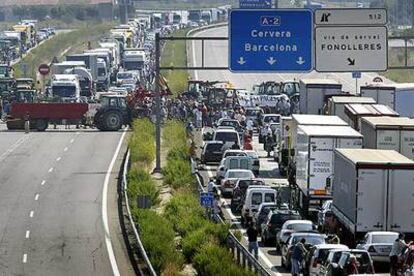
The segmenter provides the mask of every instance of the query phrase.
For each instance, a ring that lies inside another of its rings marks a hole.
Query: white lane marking
[[[68,151],[68,147],[65,147],[64,150],[64,152]]]
[[[1,155],[0,156],[0,161],[2,161],[6,158],[16,149],[28,139],[28,136],[24,136],[19,139],[6,151]]]
[[[47,182],[44,180],[42,180],[41,185],[42,186]]]
[[[35,201],[38,201],[39,197],[39,194],[36,194],[35,197]]]
[[[28,239],[29,239],[30,235],[30,230],[27,230],[26,233],[25,238]]]
[[[27,254],[23,254],[23,258],[22,262],[25,263],[27,263]]]
[[[33,218],[34,214],[34,212],[32,209],[29,214],[29,217],[32,218]]]
[[[77,135],[78,135],[81,133],[79,132],[74,133]]]
[[[74,141],[74,140],[73,137],[70,141],[71,145]]]
[[[58,163],[61,159],[61,157],[58,157],[56,160]]]
[[[116,149],[112,159],[110,163],[105,177],[102,198],[102,217],[104,229],[106,246],[110,261],[114,276],[120,276],[120,274],[114,253],[109,229],[107,208],[108,210],[107,201],[108,187],[111,173],[114,165],[119,153],[125,136],[128,129],[128,126],[123,132]]]
[[[193,62],[193,66],[196,67],[196,61],[195,46],[195,40],[192,40],[192,54]],[[195,80],[198,80],[198,71],[196,70],[194,70],[194,76]]]
[[[54,168],[52,166],[48,171],[49,173],[53,172]]]

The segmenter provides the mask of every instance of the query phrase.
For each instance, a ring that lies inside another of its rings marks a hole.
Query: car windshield
[[[215,144],[217,143],[212,144],[214,143],[210,144],[208,144],[206,150],[207,151],[221,151],[221,150],[223,146],[223,145],[219,143]]]
[[[271,121],[275,123],[279,123],[280,121],[280,117],[278,116],[267,116],[264,118],[264,122],[267,123]]]
[[[306,242],[304,243],[314,245],[320,244],[324,244],[325,242],[325,240],[323,236],[319,235],[304,235],[302,236],[294,236],[292,242],[294,244],[298,243],[302,238],[304,238]]]
[[[239,126],[237,121],[222,121],[220,124],[220,126],[228,126],[235,127],[235,128]]]
[[[232,171],[234,172],[229,172],[228,174],[228,178],[250,178],[252,177],[252,173],[247,171]]]
[[[258,116],[256,115],[260,114],[260,110],[254,109],[246,109],[245,114],[247,116]]]
[[[290,220],[301,219],[300,215],[296,214],[273,214],[271,218],[271,223],[274,224],[278,225],[280,227],[288,220]]]
[[[313,230],[313,228],[312,224],[304,223],[296,223],[289,225],[287,228],[291,230],[298,231],[309,231]]]
[[[388,235],[377,234],[379,235],[373,235],[372,238],[372,243],[387,243],[391,244],[398,238],[398,234],[392,235],[386,234]]]
[[[230,142],[237,142],[238,144],[238,137],[237,133],[233,132],[217,132],[215,138],[215,140],[219,141]]]

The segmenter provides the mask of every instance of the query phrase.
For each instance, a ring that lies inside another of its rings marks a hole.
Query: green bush
[[[175,233],[172,224],[166,219],[156,213],[155,211],[146,209],[134,209],[132,213],[134,217],[134,221],[136,221],[140,230],[140,237],[147,252],[154,269],[159,273],[163,271],[168,266],[183,267],[184,259],[180,252],[176,251],[175,238]]]
[[[216,224],[210,221],[206,221],[203,227],[191,232],[185,237],[183,238],[182,243],[182,248],[184,256],[190,261],[194,256],[205,244],[209,243],[213,243],[219,245],[225,245],[226,240],[228,233],[228,229],[227,225],[220,224]]]
[[[188,160],[174,159],[169,159],[167,163],[163,170],[164,179],[164,183],[170,186],[175,189],[183,188],[193,186],[195,179],[192,173],[191,169],[191,165]]]
[[[155,144],[155,127],[149,119],[139,119],[133,121],[133,132],[131,136],[129,141],[129,145],[131,152],[131,161],[134,163],[139,163],[139,165],[143,165],[149,168],[152,164],[155,158],[156,151]]]
[[[193,258],[193,264],[198,273],[198,275],[203,276],[217,275],[228,276],[237,276],[241,275],[252,276],[256,274],[248,272],[244,269],[238,266],[234,263],[230,252],[226,249],[217,245],[210,243],[205,244]]]
[[[200,205],[198,200],[194,194],[182,191],[176,194],[165,207],[164,215],[173,225],[175,230],[181,235],[184,236],[189,232],[197,229],[205,225],[206,220],[204,216],[205,211]]]
[[[148,172],[142,169],[132,167],[128,173],[128,196],[131,201],[131,205],[135,205],[135,202],[138,196],[149,196],[152,206],[156,205],[160,203],[160,197],[159,199],[160,192],[155,182],[151,177]]]

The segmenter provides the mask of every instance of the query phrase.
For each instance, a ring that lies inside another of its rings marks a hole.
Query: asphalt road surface
[[[123,268],[123,262],[113,252],[112,247],[119,248],[111,241],[119,239],[106,229],[110,228],[112,212],[117,212],[116,205],[107,210],[106,199],[104,195],[107,189],[111,190],[111,175],[121,140],[125,137],[124,132],[102,132],[95,130],[60,129],[28,133],[7,131],[2,123],[0,129],[0,275],[111,275],[128,274],[129,268]],[[121,265],[117,265],[116,258]]]
[[[308,79],[324,79],[328,78],[338,80],[343,86],[343,90],[354,94],[356,90],[356,82],[351,73],[319,73],[315,71],[308,73],[301,74],[283,73],[233,73],[227,70],[215,71],[193,71],[193,77],[196,79],[214,81],[214,80],[229,81],[233,83],[237,88],[251,89],[254,84],[260,84],[261,82],[270,80],[279,82],[291,80]],[[205,67],[212,66],[228,67],[228,41],[212,41],[206,41],[204,46],[205,50],[204,57]],[[201,41],[190,41],[187,46],[189,50],[188,53],[191,65],[202,66],[202,48]],[[193,36],[202,37],[227,37],[228,33],[227,27],[219,27],[198,32]],[[370,83],[374,77],[379,75],[375,73],[362,73],[362,78],[358,80],[358,85]],[[385,83],[391,83],[393,82],[382,77]]]

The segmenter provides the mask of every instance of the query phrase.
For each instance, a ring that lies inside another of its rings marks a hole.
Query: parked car
[[[278,232],[276,236],[276,246],[279,250],[281,244],[286,243],[288,239],[291,235],[292,234],[296,232],[302,232],[304,231],[311,232],[316,230],[316,227],[311,220],[289,220],[285,222],[284,223],[281,228]]]
[[[361,249],[365,250],[369,252],[371,257],[374,262],[389,262],[389,255],[391,251],[393,243],[398,237],[399,233],[395,232],[387,231],[371,231],[366,234],[363,239],[356,247],[357,249]]]
[[[325,260],[326,261],[321,262],[321,264],[319,267],[319,275],[327,275],[327,270],[330,264],[333,263],[337,263],[339,260],[342,254],[342,251],[344,251],[344,249],[332,249],[330,250],[329,250],[328,254]]]
[[[374,269],[373,262],[370,255],[366,250],[354,249],[350,249],[348,250],[342,250],[339,259],[337,263],[331,262],[328,266],[326,270],[326,275],[333,276],[347,276],[351,273],[348,272],[350,261],[352,255],[356,257],[358,265],[358,274],[375,274]]]
[[[302,218],[298,212],[294,210],[277,209],[270,213],[269,213],[267,218],[261,227],[261,239],[264,244],[268,244],[270,240],[276,241],[276,236],[278,232],[281,228],[284,223],[289,220],[298,220]]]
[[[259,186],[261,187],[254,186],[250,186],[247,190],[245,200],[242,208],[241,215],[241,220],[242,224],[252,221],[254,214],[258,211],[258,207],[263,203],[271,202],[272,203],[276,203],[277,194],[276,190],[268,186]]]
[[[201,163],[204,164],[213,163],[217,163],[221,161],[223,153],[223,147],[224,143],[221,141],[207,141],[202,148],[201,157]]]
[[[224,158],[232,156],[248,156],[246,152],[240,149],[228,149],[226,150],[225,150],[222,156],[222,158]]]
[[[245,179],[253,179],[254,175],[251,170],[241,169],[229,169],[224,176],[224,177],[221,181],[220,189],[223,196],[232,195],[233,193],[234,187],[238,179],[242,178]]]
[[[251,158],[252,162],[252,170],[255,175],[258,176],[260,171],[260,161],[258,153],[254,150],[245,150],[245,152],[247,155],[247,156]]]
[[[338,244],[320,244],[312,247],[310,249],[303,260],[302,265],[304,275],[309,275],[314,276],[319,275],[321,267],[328,257],[330,250],[345,250],[350,249],[346,245]]]
[[[231,169],[237,169],[252,170],[252,162],[250,158],[246,156],[230,156],[225,158],[221,161],[216,173],[217,183],[219,185],[221,184],[221,180],[225,177],[226,172]]]
[[[248,187],[257,186],[261,187],[265,185],[264,181],[260,179],[238,179],[235,186],[233,190],[233,195],[231,201],[231,209],[233,213],[235,213],[240,212],[245,199],[246,193]]]
[[[263,114],[263,112],[262,108],[258,107],[246,107],[245,110],[246,121],[250,119],[253,121],[255,127],[259,126],[258,125],[258,121],[260,113],[261,114]]]
[[[281,260],[282,266],[286,268],[290,268],[291,264],[291,256],[293,251],[293,247],[302,239],[305,239],[305,247],[308,248],[318,244],[325,244],[325,235],[317,233],[299,232],[295,233],[293,233],[286,243],[282,244],[281,249]]]
[[[241,132],[243,132],[243,128],[238,120],[232,119],[222,118],[218,120],[216,124],[218,126],[228,126],[232,127],[237,131],[240,133]]]
[[[261,225],[267,218],[269,213],[277,209],[279,204],[271,202],[266,202],[268,203],[263,203],[259,205],[258,210],[254,216],[253,217],[253,222],[255,225],[259,233],[261,233]]]
[[[241,142],[239,134],[236,130],[230,129],[216,129],[213,135],[213,140],[218,141],[223,141],[226,145],[229,148],[236,144],[240,147],[241,147]]]

